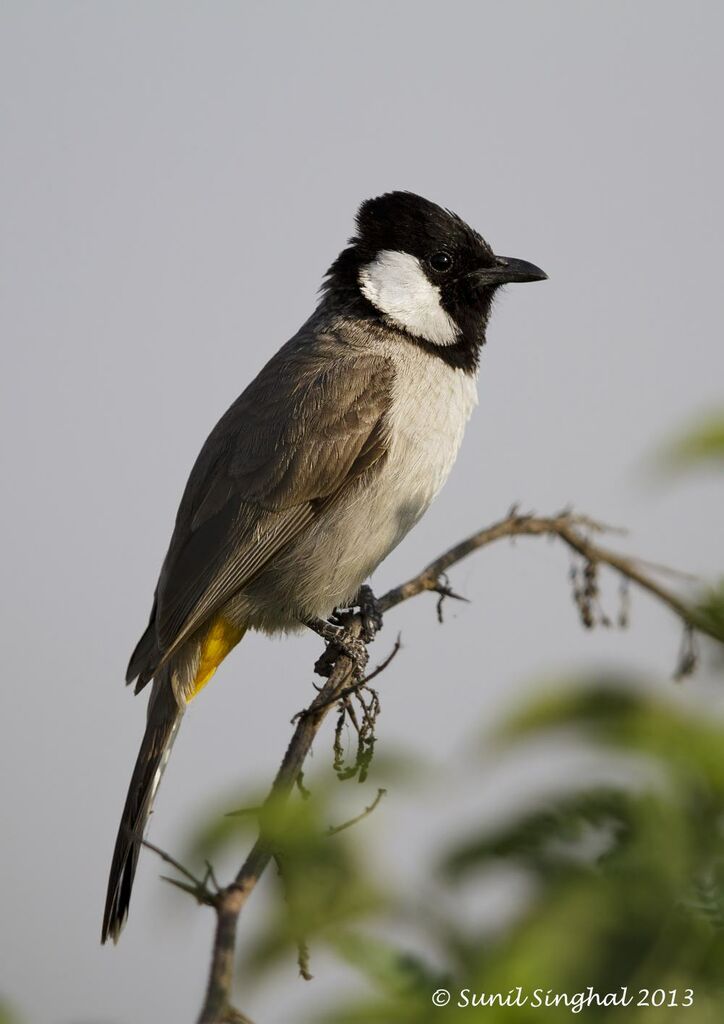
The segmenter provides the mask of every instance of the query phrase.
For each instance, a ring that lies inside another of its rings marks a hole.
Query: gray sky
[[[3,594],[2,806],[0,987],[36,1024],[137,1024],[194,1018],[204,982],[212,916],[161,886],[158,863],[144,856],[127,929],[117,950],[98,946],[106,874],[121,805],[143,726],[145,700],[123,690],[126,659],[143,626],[185,477],[208,430],[261,365],[309,314],[324,270],[348,237],[359,200],[392,188],[410,188],[454,209],[481,230],[498,251],[535,261],[551,275],[542,286],[508,289],[497,304],[481,369],[480,401],[452,479],[424,521],[378,571],[377,591],[411,574],[450,543],[518,502],[548,512],[568,504],[632,529],[631,550],[704,574],[722,569],[721,482],[704,478],[660,487],[647,479],[646,459],[672,430],[723,399],[724,361],[721,326],[723,6],[716,2],[428,2],[144,4],[4,1],[0,15],[0,300],[2,304]],[[372,657],[385,652],[400,627],[407,646],[384,681],[378,748],[426,749],[432,728],[437,761],[454,769],[473,723],[487,724],[546,675],[586,664],[635,666],[666,689],[679,638],[667,613],[636,597],[631,633],[583,635],[571,606],[565,552],[537,541],[487,551],[454,572],[455,586],[473,599],[437,628],[431,600],[420,599],[391,617]],[[315,638],[275,642],[252,636],[234,654],[186,718],[154,815],[152,840],[178,852],[192,819],[207,805],[228,809],[246,784],[270,779],[289,737],[289,718],[309,697]],[[392,876],[413,891],[443,830],[471,811],[440,796],[391,793],[359,838]],[[298,981],[292,962],[242,1005],[261,1024],[280,1024],[321,1004],[350,975],[321,957],[311,985]],[[249,929],[264,911],[264,891],[249,905]],[[474,806],[506,799],[493,784]],[[365,794],[350,786],[349,810],[360,810]]]

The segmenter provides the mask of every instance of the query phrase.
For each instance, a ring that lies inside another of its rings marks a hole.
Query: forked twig
[[[380,788],[377,792],[376,796],[372,803],[364,809],[361,813],[337,826],[331,826],[327,829],[326,835],[330,837],[352,827],[359,822],[372,813],[386,794],[386,789]]]
[[[419,574],[385,594],[379,602],[382,611],[387,612],[401,603],[424,592],[434,592],[441,596],[454,596],[445,582],[445,571],[469,555],[498,540],[523,536],[544,536],[558,538],[590,566],[606,565],[619,573],[623,580],[635,584],[671,609],[689,632],[698,631],[719,639],[706,622],[700,620],[691,606],[649,574],[647,569],[664,575],[668,571],[635,558],[624,556],[600,546],[591,540],[591,535],[616,531],[591,519],[568,510],[549,517],[519,514],[514,507],[506,517],[460,542],[431,563]],[[232,883],[215,893],[213,904],[217,919],[207,991],[197,1024],[221,1024],[225,1021],[245,1019],[230,1007],[236,932],[239,916],[249,896],[274,854],[270,838],[265,827],[262,807],[258,838]],[[399,638],[389,658],[365,680],[351,684],[352,664],[345,656],[339,657],[330,675],[309,706],[294,717],[295,730],[264,807],[287,798],[300,776],[304,762],[317,732],[331,707],[346,700],[388,665],[400,648]],[[360,615],[350,615],[346,617],[347,627],[358,637],[361,630]],[[378,793],[378,798],[361,816],[337,827],[337,831],[349,826],[373,810],[381,797]],[[179,870],[179,864],[166,857]]]

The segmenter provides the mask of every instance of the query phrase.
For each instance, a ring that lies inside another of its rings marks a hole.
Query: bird
[[[365,639],[371,639],[379,620],[366,580],[424,514],[449,474],[477,399],[477,374],[494,298],[501,285],[544,280],[548,276],[531,262],[496,255],[484,238],[453,212],[409,191],[392,191],[363,202],[357,211],[355,233],[325,274],[317,307],[298,332],[277,351],[212,429],[189,475],[154,595],[149,622],[130,659],[126,678],[138,692],[152,682],[145,731],[135,764],[113,852],[102,926],[102,942],[118,939],[127,918],[141,842],[170,750],[186,709],[249,629],[278,635],[311,628],[360,667],[364,644],[334,619],[336,609],[365,606]]]

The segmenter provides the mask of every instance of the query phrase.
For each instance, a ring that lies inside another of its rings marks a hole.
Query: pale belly
[[[329,616],[333,608],[343,606],[356,596],[360,586],[423,515],[445,481],[456,458],[466,423],[476,402],[475,380],[412,348],[407,361],[413,365],[400,365],[390,419],[390,446],[381,470],[373,471],[273,560],[273,564],[230,604],[228,611],[248,626],[268,632],[296,629],[304,618]]]

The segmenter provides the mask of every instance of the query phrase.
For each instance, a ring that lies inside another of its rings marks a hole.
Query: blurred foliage
[[[724,724],[643,694],[620,679],[586,681],[543,697],[507,723],[497,738],[498,745],[526,757],[528,745],[556,739],[561,729],[618,759],[636,754],[656,766],[656,772],[632,773],[630,785],[589,784],[547,799],[545,808],[521,811],[498,828],[479,828],[447,851],[429,889],[435,912],[417,921],[424,948],[440,950],[432,968],[415,955],[361,935],[333,934],[330,941],[339,954],[362,968],[378,993],[358,1005],[342,1004],[322,1018],[336,1024],[445,1022],[477,1011],[457,1006],[460,991],[506,994],[519,988],[532,1000],[537,989],[557,993],[618,993],[627,985],[632,1006],[590,1007],[585,1012],[596,1019],[714,1022],[724,1017]],[[526,908],[503,928],[466,932],[433,893],[447,888],[469,894],[500,864],[520,868],[534,884]],[[487,1020],[559,1020],[569,1009],[529,1005],[485,1008]],[[640,990],[676,992],[677,1008],[636,1007]],[[447,1008],[433,1007],[430,996],[441,985],[455,994]],[[682,1008],[687,989],[693,989],[693,1006]]]
[[[320,950],[330,951],[364,975],[369,995],[340,999],[313,1019],[334,1024],[438,1024],[483,1012],[489,1021],[558,1021],[572,1009],[531,1005],[536,993],[579,993],[620,994],[624,985],[632,1004],[584,1008],[588,1017],[623,1022],[664,1021],[706,1024],[724,1019],[724,720],[694,709],[684,700],[666,701],[622,677],[586,678],[548,689],[501,725],[485,744],[487,752],[525,761],[549,744],[558,749],[562,735],[626,768],[619,783],[568,779],[560,791],[515,812],[497,826],[478,822],[446,849],[424,889],[424,906],[411,906],[376,877],[364,845],[367,818],[340,832],[331,827],[335,797],[353,795],[356,815],[369,803],[367,787],[316,778],[308,783],[311,796],[296,792],[288,808],[270,808],[267,827],[278,856],[274,903],[257,933],[242,940],[244,987],[261,982],[281,960],[297,957],[302,974],[308,975]],[[522,904],[501,924],[461,922],[459,900],[482,904],[479,895],[502,866],[521,877]],[[480,1008],[456,1006],[461,992],[514,995],[520,986],[529,1004]],[[678,1003],[677,1007],[636,1006],[645,990]],[[442,987],[454,994],[448,1007],[432,1006],[431,995]],[[235,824],[222,840],[239,843]],[[489,771],[480,760],[470,771]],[[694,1005],[682,1006],[692,989]]]
[[[9,1004],[0,997],[0,1024],[20,1024],[20,1019],[11,1008]]]
[[[702,467],[719,470],[724,466],[724,411],[718,411],[700,419],[698,422],[663,448],[658,459],[659,468],[666,472]],[[704,632],[717,637],[724,643],[724,578],[700,596],[694,609],[693,620]]]
[[[242,843],[257,836],[260,813],[266,794],[258,789],[240,793],[231,793],[203,819],[193,823],[182,859],[196,865],[218,859],[231,851],[236,855]],[[306,777],[302,776],[294,798],[302,801],[294,813],[300,815],[300,825],[313,835],[316,827],[324,835],[332,828],[344,823],[339,818],[347,812],[355,816],[363,810],[370,788],[358,789],[356,785],[346,787],[343,792],[362,796],[345,800],[341,812],[335,805],[335,797],[342,792],[334,780],[340,776],[327,777],[327,781],[316,779],[312,790],[307,790]],[[434,772],[428,761],[417,755],[397,750],[375,750],[370,782],[384,779],[386,784],[420,788],[434,779]],[[275,834],[286,827],[286,806],[283,802],[278,808],[267,808],[268,826]],[[335,751],[329,746],[325,752],[321,749],[323,741],[320,736],[320,753],[332,764]],[[346,748],[345,755],[351,757],[350,750]],[[326,826],[321,820],[326,817]]]
[[[386,903],[382,893],[366,870],[351,829],[334,835],[325,817],[328,805],[323,787],[319,786],[311,796],[297,798],[289,807],[272,808],[265,820],[265,829],[275,853],[279,900],[249,952],[247,967],[254,973],[266,968],[292,948],[297,950],[302,972],[307,973],[306,946],[318,936],[328,936],[381,908]]]
[[[590,677],[548,687],[485,739],[485,751],[530,765],[548,743],[556,751],[562,738],[603,755],[619,781],[602,783],[583,770],[550,796],[534,798],[532,806],[512,808],[503,823],[469,822],[467,834],[443,845],[439,863],[424,885],[422,905],[413,905],[381,879],[364,844],[367,820],[341,832],[331,828],[340,791],[361,796],[353,815],[370,804],[369,788],[341,782],[346,773],[305,782],[287,808],[269,808],[267,826],[277,853],[276,898],[259,931],[244,936],[239,967],[246,986],[262,982],[282,959],[297,956],[301,975],[309,977],[319,950],[330,951],[365,978],[367,996],[350,993],[314,1016],[315,1024],[439,1024],[481,1016],[492,1022],[558,1021],[581,1013],[596,1020],[713,1024],[724,1019],[724,720],[680,700],[663,700],[623,674],[613,678]],[[724,415],[708,419],[666,451],[667,465],[674,468],[724,461]],[[210,858],[234,846],[259,817],[253,812],[224,818],[197,835],[193,854]],[[518,893],[503,921],[459,913],[461,904],[480,908],[502,871],[512,878]],[[708,633],[724,641],[724,582],[702,596],[693,615]],[[433,1005],[432,996],[440,988],[452,993],[448,1005]],[[461,1006],[462,992],[488,1000],[481,1006]],[[606,1006],[584,1000],[590,991],[608,999]],[[545,1002],[565,993],[572,1005]],[[385,750],[388,764],[395,765],[395,753]],[[452,780],[449,799],[457,798]],[[479,761],[472,772],[486,771]]]
[[[701,467],[718,470],[724,467],[724,411],[717,411],[702,418],[685,432],[669,443],[660,453],[659,468],[665,471],[683,470]],[[724,643],[724,578],[700,596],[694,609],[693,622],[706,633],[717,637]]]
[[[700,597],[693,611],[693,620],[696,625],[701,625],[704,632],[710,636],[717,636],[724,644],[724,578],[717,585],[710,588]]]
[[[273,801],[262,808],[252,801],[237,811],[214,817],[197,827],[188,846],[185,860],[212,863],[231,849],[238,852],[243,842],[248,848],[263,821],[264,832],[274,852],[274,862],[268,873],[276,875],[276,899],[273,910],[252,943],[247,944],[247,968],[253,974],[258,974],[291,953],[297,956],[302,973],[306,973],[306,944],[322,933],[327,942],[338,927],[346,929],[350,923],[368,916],[386,905],[387,898],[365,870],[355,839],[353,823],[335,819],[335,797],[341,789],[336,777],[316,781],[310,791],[303,785],[296,790],[290,801]],[[369,789],[355,786],[345,786],[344,791],[362,795],[354,804],[354,818],[366,816],[364,801]],[[398,764],[388,762],[394,777],[402,778],[395,769],[403,762],[400,758]],[[383,791],[368,802],[372,811],[382,797]]]
[[[701,419],[686,432],[668,444],[663,450],[660,456],[661,469],[678,470],[704,466],[720,468],[724,460],[724,413],[718,412]]]

